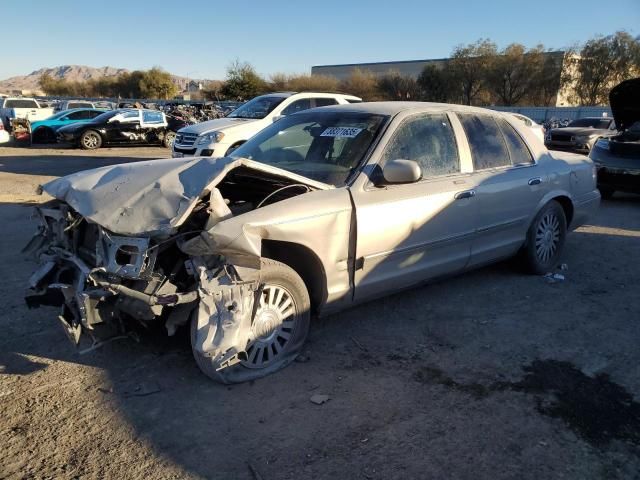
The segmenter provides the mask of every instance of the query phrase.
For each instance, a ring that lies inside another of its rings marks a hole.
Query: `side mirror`
[[[273,123],[274,123],[278,121],[283,118],[284,118],[284,115],[275,115],[272,119]]]
[[[395,159],[387,162],[382,169],[382,175],[377,184],[383,185],[390,184],[404,184],[418,182],[422,177],[421,167],[416,161],[403,159]]]

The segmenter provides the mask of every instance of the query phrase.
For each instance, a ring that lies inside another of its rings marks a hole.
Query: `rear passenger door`
[[[516,253],[524,241],[531,217],[544,194],[547,180],[541,169],[536,163],[526,144],[515,128],[502,117],[479,114],[467,114],[457,113],[458,117],[465,132],[471,153],[474,171],[473,177],[479,210],[478,229],[472,245],[469,267],[490,262]]]

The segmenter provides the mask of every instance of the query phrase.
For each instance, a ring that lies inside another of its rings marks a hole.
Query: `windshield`
[[[278,96],[259,96],[249,101],[230,113],[227,117],[230,118],[237,118],[260,119],[264,118],[280,104],[284,101],[286,97]]]
[[[38,104],[34,100],[24,99],[11,99],[5,101],[4,108],[37,108]]]
[[[568,124],[568,127],[584,127],[588,128],[589,127],[599,129],[608,129],[611,124],[612,119],[588,118],[581,119],[575,120]]]
[[[349,112],[310,112],[287,116],[266,128],[233,152],[230,156],[246,158],[289,171],[311,179],[336,186],[342,186],[359,166],[365,154],[373,142],[387,117],[373,114]]]

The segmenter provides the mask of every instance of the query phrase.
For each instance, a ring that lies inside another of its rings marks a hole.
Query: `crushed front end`
[[[198,298],[193,275],[189,275],[185,262],[189,259],[177,249],[174,241],[154,242],[148,237],[131,237],[116,235],[97,225],[89,222],[62,202],[54,201],[36,209],[40,222],[37,233],[25,248],[24,252],[38,261],[39,266],[30,278],[26,301],[30,308],[46,305],[61,306],[59,319],[70,339],[77,344],[82,332],[89,334],[95,341],[114,334],[126,333],[136,326],[150,327],[156,320],[168,317],[167,307],[194,303]]]

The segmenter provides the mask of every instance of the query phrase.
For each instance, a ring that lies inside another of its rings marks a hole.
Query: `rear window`
[[[34,100],[22,99],[10,99],[5,102],[5,108],[38,108],[38,104]]]
[[[90,103],[86,102],[69,102],[68,105],[68,109],[79,108],[91,108],[94,106]]]
[[[528,148],[520,136],[516,131],[513,126],[509,124],[506,120],[500,118],[496,119],[505,139],[508,149],[512,165],[521,165],[533,163],[533,158]]]
[[[612,119],[588,118],[583,118],[572,121],[568,125],[568,127],[579,127],[601,129],[608,129],[611,125]]]

